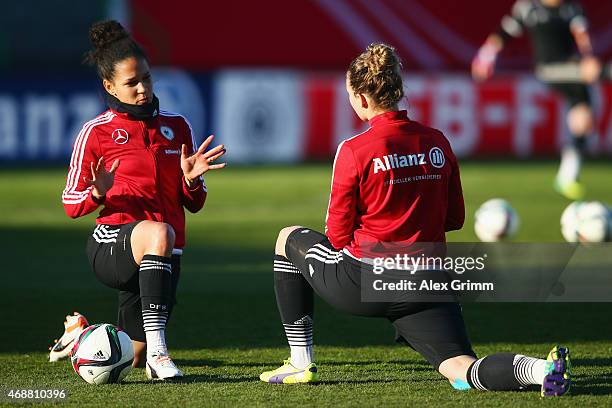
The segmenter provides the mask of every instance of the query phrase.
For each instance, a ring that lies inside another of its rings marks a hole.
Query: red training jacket
[[[113,187],[108,191],[96,223],[118,225],[140,220],[149,220],[169,223],[176,233],[175,248],[180,249],[185,245],[185,216],[183,207],[194,213],[202,209],[206,196],[206,188],[203,177],[190,188],[185,183],[180,165],[181,145],[186,143],[189,153],[195,148],[190,124],[180,115],[163,111],[155,117],[144,121],[136,120],[123,113],[109,110],[85,124],[75,141],[65,188],[62,195],[63,205],[68,216],[75,218],[91,213],[100,206],[92,198],[93,187],[84,182],[84,177],[91,178],[90,162],[96,163],[103,155],[108,170],[116,159],[120,159],[120,165],[116,172]]]
[[[386,243],[408,244],[416,242],[445,242],[445,231],[460,229],[464,221],[464,204],[457,160],[448,141],[441,132],[408,119],[406,111],[380,113],[369,121],[370,129],[343,142],[338,147],[334,163],[330,198],[326,221],[326,234],[331,244],[337,249],[345,249],[358,259],[363,255],[359,248],[376,243]]]

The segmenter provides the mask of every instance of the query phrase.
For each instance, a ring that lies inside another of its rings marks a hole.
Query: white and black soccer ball
[[[503,199],[498,198],[491,199],[483,203],[478,209],[475,214],[475,232],[478,238],[483,242],[496,242],[510,239],[515,235],[518,230],[520,223],[518,215],[509,202]]]
[[[608,242],[612,240],[612,217],[611,210],[603,203],[596,201],[590,202],[573,202],[565,209],[561,217],[561,231],[565,240],[572,243],[580,242],[589,243]]]
[[[579,216],[578,218],[579,209],[584,203],[577,201],[568,205],[563,212],[560,220],[561,228],[561,232],[563,236],[566,241],[571,243],[575,243],[579,241],[578,234]]]
[[[123,380],[131,370],[134,357],[134,351],[131,339],[122,329],[110,324],[97,324],[88,327],[81,333],[71,353],[71,362],[76,373],[88,383],[93,384],[117,383]]]

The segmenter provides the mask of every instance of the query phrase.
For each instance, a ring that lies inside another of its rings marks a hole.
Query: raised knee
[[[278,235],[279,238],[284,237],[285,239],[295,230],[304,227],[298,226],[289,226],[281,229]]]
[[[176,236],[174,230],[172,226],[166,223],[158,223],[157,234],[159,241],[163,243],[166,248],[172,249],[174,245]]]
[[[170,251],[173,249],[175,240],[175,234],[174,230],[170,224],[158,222],[154,222],[148,226],[147,231],[150,235],[151,239],[151,244],[156,247],[164,251]]]
[[[591,132],[593,125],[593,117],[592,110],[585,104],[579,104],[572,108],[568,113],[568,126],[571,132],[577,135],[583,135]]]
[[[295,230],[304,227],[298,226],[288,226],[290,227],[285,227],[281,229],[278,235],[276,243],[276,254],[286,256],[285,249],[286,242],[289,235]]]

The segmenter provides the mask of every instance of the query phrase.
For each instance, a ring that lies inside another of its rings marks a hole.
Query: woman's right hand
[[[90,162],[92,179],[84,177],[84,181],[88,184],[94,186],[92,193],[95,198],[100,198],[105,196],[108,190],[113,186],[114,182],[115,173],[121,161],[118,159],[114,161],[109,171],[106,170],[105,162],[103,157],[100,158],[95,166],[94,162]]]
[[[580,65],[580,70],[582,79],[588,84],[592,84],[598,80],[601,74],[602,68],[601,61],[600,63],[599,59],[593,56],[586,56],[581,59]]]

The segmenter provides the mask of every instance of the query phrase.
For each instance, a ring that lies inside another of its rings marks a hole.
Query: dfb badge
[[[169,127],[167,126],[161,126],[160,130],[162,134],[166,139],[170,141],[173,140],[174,136],[173,130]]]

